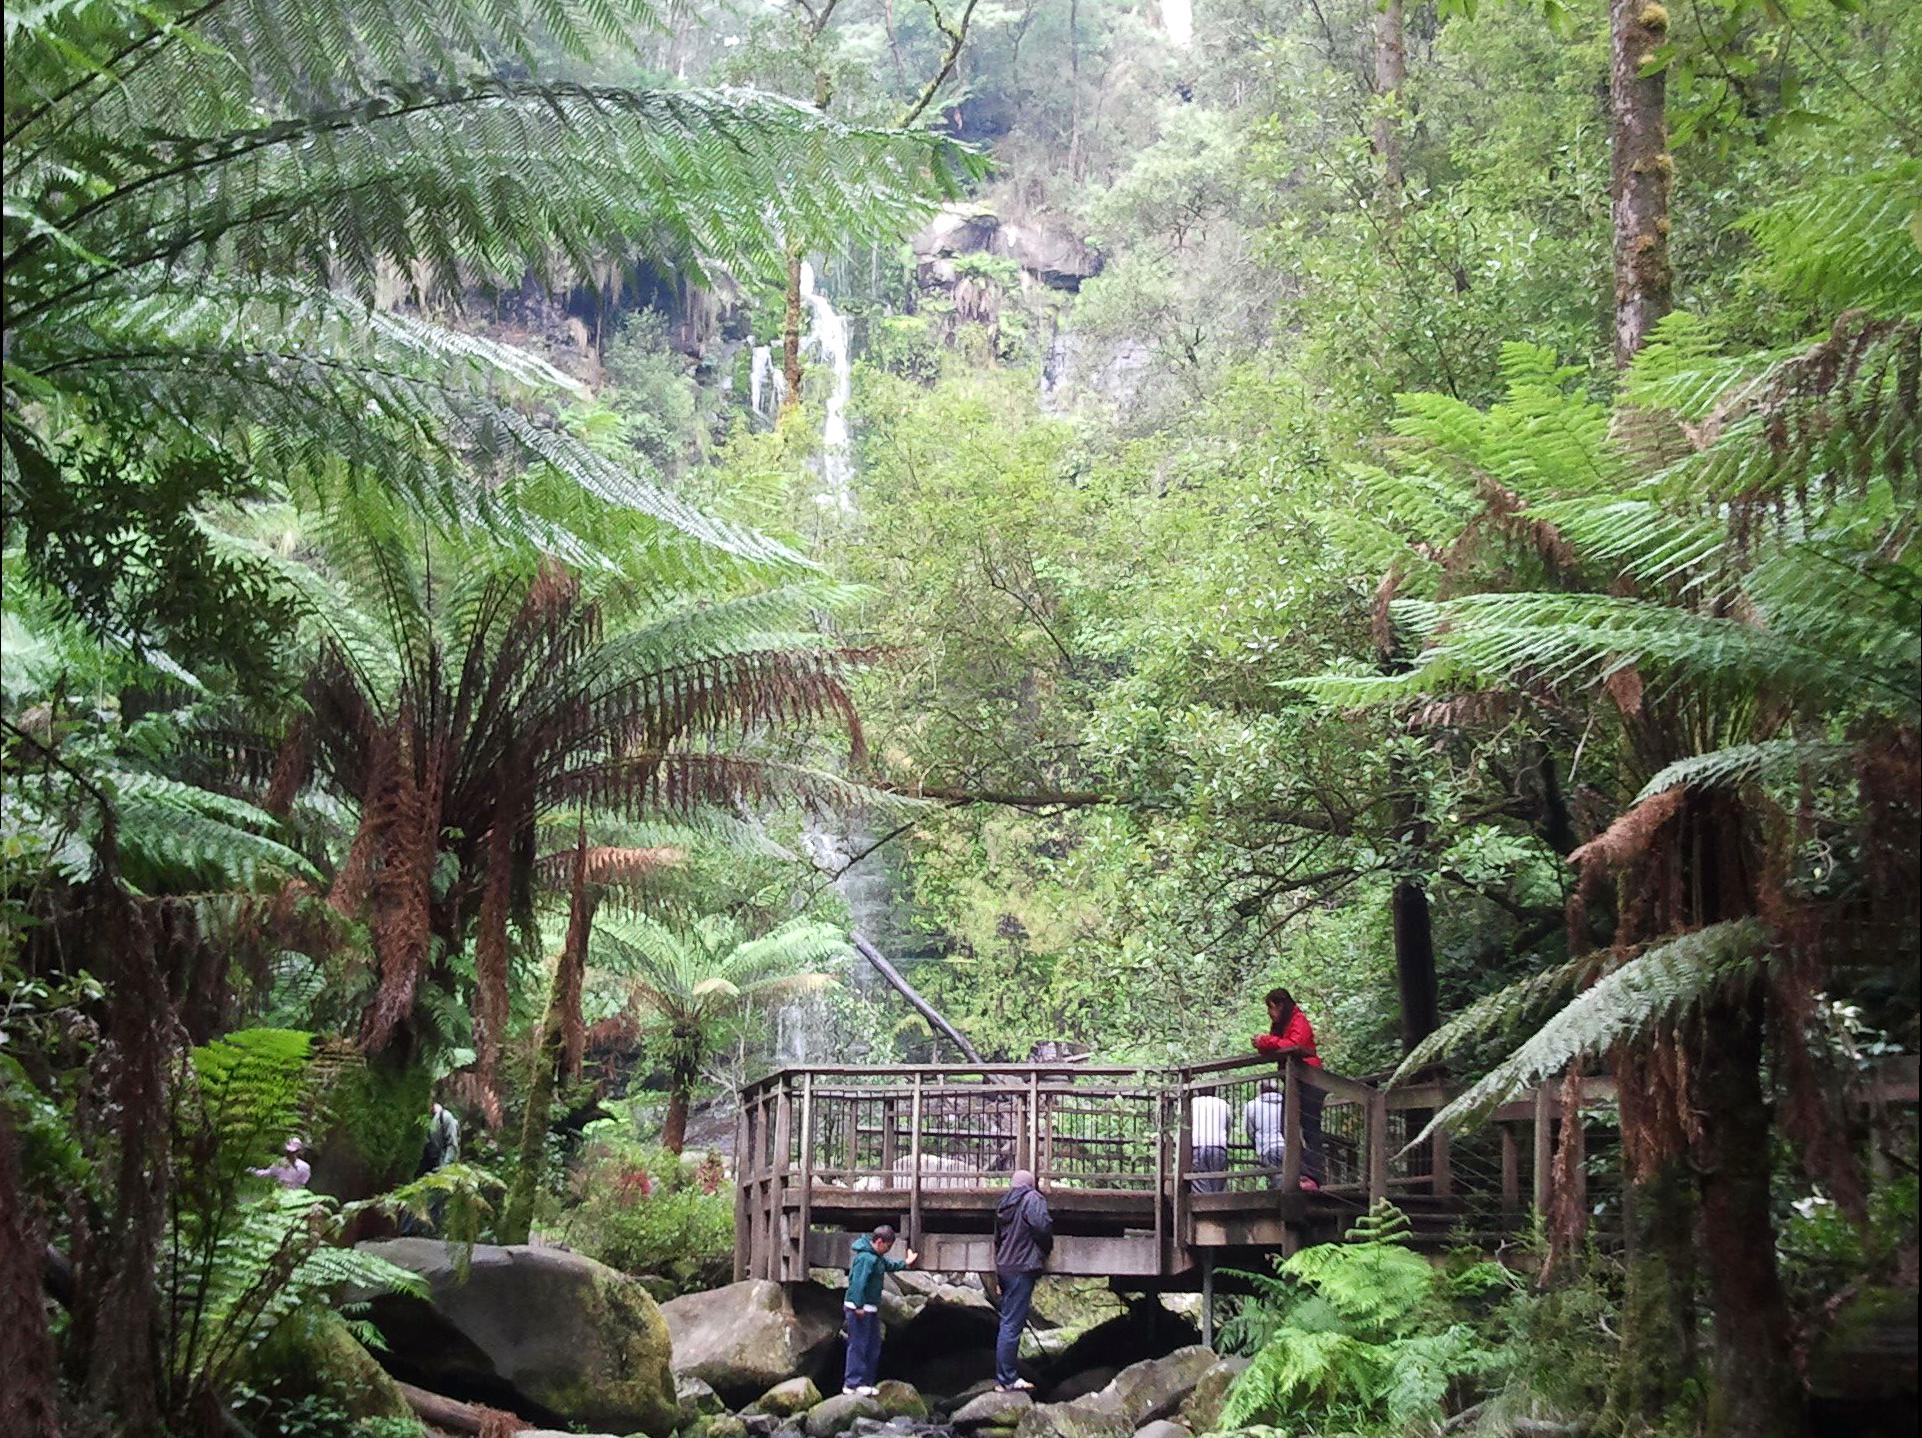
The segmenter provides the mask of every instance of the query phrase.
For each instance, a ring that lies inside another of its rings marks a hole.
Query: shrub
[[[595,1131],[614,1126],[606,1121],[590,1126],[589,1141],[568,1185],[571,1202],[555,1223],[568,1244],[610,1266],[632,1274],[660,1277],[675,1294],[724,1285],[731,1278],[734,1226],[732,1191],[721,1172],[704,1157],[688,1163],[666,1151]]]

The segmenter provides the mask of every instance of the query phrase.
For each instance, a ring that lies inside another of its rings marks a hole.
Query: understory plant
[[[690,1163],[662,1148],[637,1143],[622,1134],[623,1120],[603,1119],[588,1125],[586,1150],[571,1175],[564,1208],[554,1225],[568,1244],[619,1270],[662,1280],[662,1291],[691,1292],[727,1283],[731,1274],[734,1227],[732,1194],[717,1156]]]
[[[1442,1419],[1452,1392],[1494,1371],[1498,1363],[1466,1309],[1467,1301],[1516,1290],[1520,1281],[1499,1264],[1483,1261],[1459,1267],[1435,1263],[1409,1246],[1410,1224],[1400,1210],[1382,1200],[1349,1231],[1348,1242],[1312,1246],[1277,1264],[1274,1275],[1240,1274],[1254,1286],[1255,1297],[1223,1331],[1226,1345],[1252,1355],[1251,1365],[1234,1384],[1219,1423],[1226,1430],[1261,1424],[1320,1432],[1399,1432],[1416,1421]]]

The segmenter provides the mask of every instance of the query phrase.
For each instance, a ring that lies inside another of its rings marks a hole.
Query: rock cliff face
[[[956,262],[967,256],[985,256],[1011,261],[1025,277],[1048,287],[1073,292],[1102,269],[1103,257],[1069,228],[1065,221],[1045,216],[1017,221],[1004,220],[991,207],[978,203],[945,205],[911,243],[917,260],[917,279],[926,288],[952,289],[962,277],[962,266]]]

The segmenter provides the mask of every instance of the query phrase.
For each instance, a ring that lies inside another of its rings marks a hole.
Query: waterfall
[[[757,416],[770,419],[770,408],[778,405],[784,385],[784,378],[774,369],[771,346],[758,345],[753,347],[750,375],[750,407]]]
[[[823,430],[822,473],[824,488],[817,501],[824,506],[850,512],[853,507],[851,486],[853,463],[847,412],[851,396],[852,367],[847,320],[835,310],[829,298],[818,290],[813,265],[803,261],[800,271],[800,296],[811,312],[811,325],[803,341],[832,371],[832,383],[827,401]]]
[[[1193,37],[1193,0],[1158,0],[1162,25],[1171,45],[1177,48],[1186,49],[1191,45]]]

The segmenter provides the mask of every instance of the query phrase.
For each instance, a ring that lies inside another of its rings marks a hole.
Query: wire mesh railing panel
[[[1286,1158],[1286,1085],[1269,1070],[1232,1073],[1186,1085],[1189,1186],[1196,1193],[1249,1192],[1280,1186]],[[1366,1188],[1368,1166],[1368,1118],[1365,1104],[1349,1098],[1331,1095],[1304,1077],[1299,1100],[1302,1147],[1301,1176],[1327,1189]]]

